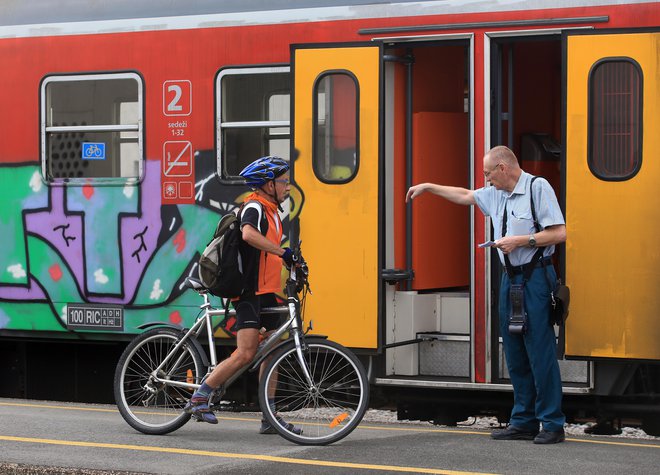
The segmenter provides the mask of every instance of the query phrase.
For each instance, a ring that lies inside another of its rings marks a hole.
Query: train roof
[[[412,0],[187,0],[123,0],[101,1],[79,0],[0,0],[0,37],[42,36],[109,32],[214,27],[311,21],[444,14],[455,14],[608,5],[632,3],[655,3],[655,0],[622,1],[618,0],[435,0],[428,1]]]
[[[205,15],[235,13],[247,13],[262,11],[276,11],[313,8],[387,4],[398,3],[424,3],[417,0],[399,0],[395,2],[384,0],[222,0],[139,0],[115,0],[106,2],[85,0],[0,0],[0,26],[15,25],[40,24],[67,22],[108,20],[197,15]]]

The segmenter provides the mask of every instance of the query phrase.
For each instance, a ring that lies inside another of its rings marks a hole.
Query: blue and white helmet
[[[274,179],[284,174],[289,170],[289,166],[288,162],[281,158],[276,156],[266,156],[258,159],[245,167],[239,174],[241,176],[245,178],[246,184],[254,188],[259,188],[269,181]]]

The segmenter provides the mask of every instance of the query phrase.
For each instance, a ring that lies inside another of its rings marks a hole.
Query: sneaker
[[[285,421],[277,414],[276,418],[280,425],[290,432],[297,435],[301,435],[303,432],[301,428],[296,427],[292,424]],[[263,419],[261,421],[261,426],[259,430],[259,434],[277,434],[277,431],[267,420]]]
[[[491,432],[491,438],[498,440],[534,440],[538,433],[539,434],[538,430],[534,431],[531,431],[515,427],[515,426],[510,425],[504,429],[497,429]]]
[[[563,429],[557,431],[550,431],[542,430],[533,440],[533,444],[554,444],[562,442],[565,440],[565,433]]]
[[[193,396],[184,408],[184,412],[191,414],[193,418],[199,422],[206,422],[212,424],[217,424],[218,420],[210,408],[208,399],[207,397]]]

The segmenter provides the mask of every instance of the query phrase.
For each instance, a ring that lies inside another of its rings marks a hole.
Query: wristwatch
[[[528,241],[530,247],[535,248],[537,244],[537,242],[533,234],[530,234]]]

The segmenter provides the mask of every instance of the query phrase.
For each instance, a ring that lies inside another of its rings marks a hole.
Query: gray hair
[[[505,146],[500,145],[495,147],[490,150],[487,154],[493,163],[505,163],[507,166],[515,168],[519,167],[518,159],[515,155],[512,150]]]

